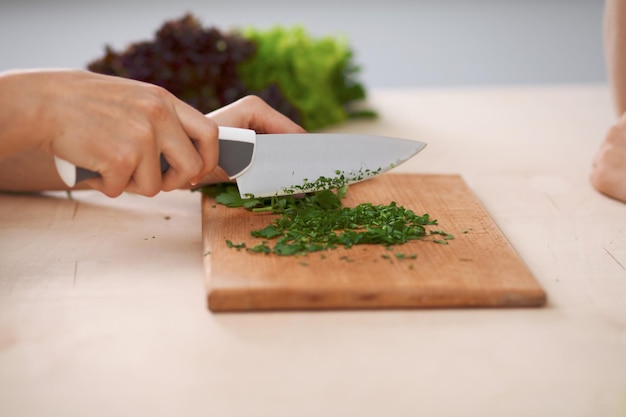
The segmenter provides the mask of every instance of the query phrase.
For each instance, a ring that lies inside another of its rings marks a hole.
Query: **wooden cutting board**
[[[456,236],[445,245],[426,241],[413,241],[389,250],[380,246],[360,245],[347,250],[342,248],[298,257],[287,257],[254,253],[228,248],[226,240],[251,246],[261,241],[249,236],[249,231],[263,228],[271,222],[273,215],[254,214],[244,209],[230,208],[217,204],[209,197],[203,196],[202,209],[204,257],[208,292],[208,307],[213,311],[308,309],[471,307],[526,307],[543,305],[547,299],[545,293],[489,215],[459,175],[384,174],[370,180],[350,186],[344,206],[354,206],[360,203],[387,204],[393,201],[420,214],[427,213],[438,221],[436,228]],[[399,259],[396,254],[417,255],[417,259]]]

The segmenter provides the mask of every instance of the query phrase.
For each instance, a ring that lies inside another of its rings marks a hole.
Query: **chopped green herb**
[[[251,231],[251,237],[265,239],[262,243],[247,249],[251,252],[272,253],[283,256],[303,255],[312,252],[331,250],[341,246],[348,249],[356,245],[383,245],[390,251],[392,246],[406,243],[412,240],[425,240],[432,236],[441,236],[443,239],[429,239],[437,243],[446,244],[454,236],[441,230],[427,230],[426,226],[437,225],[437,220],[430,218],[429,214],[420,215],[393,202],[387,205],[360,204],[355,207],[343,207],[341,200],[346,195],[347,187],[345,182],[338,187],[307,194],[302,197],[287,196],[258,199],[242,199],[236,187],[231,184],[221,187],[219,193],[214,189],[205,193],[215,196],[215,202],[232,207],[242,207],[257,213],[266,212],[280,215],[264,228]],[[328,181],[329,188],[338,185],[331,179],[323,177],[311,184]],[[417,255],[408,255],[396,252],[396,259],[416,259]],[[240,249],[246,244],[236,245],[227,241],[228,246]],[[392,259],[387,255],[383,255],[383,259]],[[340,259],[349,260],[348,256]]]
[[[264,253],[268,254],[271,253],[271,249],[267,244],[266,242],[262,242],[250,248],[248,248],[248,251],[258,253]]]
[[[430,233],[430,235],[438,235],[442,236],[444,240],[453,240],[454,238],[454,236],[441,230],[431,230]]]
[[[361,169],[359,171],[348,173],[338,170],[335,171],[335,177],[326,177],[322,176],[311,183],[308,179],[304,179],[302,184],[295,185],[291,187],[288,187],[283,190],[286,194],[293,194],[313,192],[319,190],[326,190],[337,189],[337,195],[340,199],[344,197],[349,183],[361,181],[376,175],[382,171],[382,168],[378,168],[377,170]]]
[[[417,255],[416,254],[412,254],[408,255],[403,253],[396,253],[395,255],[397,259],[401,260],[408,259],[416,259],[417,257]]]
[[[246,245],[244,242],[240,243],[236,243],[236,244],[229,240],[226,240],[226,243],[229,248],[241,249],[246,247]]]
[[[276,237],[281,235],[281,232],[276,229],[273,225],[270,225],[265,228],[260,230],[252,231],[251,234],[254,237],[261,237],[269,239]]]

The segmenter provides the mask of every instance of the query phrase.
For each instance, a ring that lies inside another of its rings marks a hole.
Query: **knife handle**
[[[220,126],[218,135],[219,143],[219,154],[218,165],[226,172],[230,179],[235,179],[244,173],[250,166],[254,158],[256,139],[256,134],[255,130],[230,127],[224,127]],[[71,188],[77,183],[90,178],[100,177],[100,173],[76,166],[68,161],[55,156],[54,158],[57,171],[65,184]],[[160,160],[162,174],[169,169],[169,164],[161,153]]]
[[[253,130],[240,128],[219,126],[218,139],[219,137],[219,153],[218,166],[222,168],[227,174],[231,180],[240,176],[249,169],[254,159],[256,144],[256,132]]]

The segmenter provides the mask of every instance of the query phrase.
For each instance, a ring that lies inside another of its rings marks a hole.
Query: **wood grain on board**
[[[347,197],[343,201],[345,206],[354,206],[360,203],[387,204],[393,201],[420,214],[428,213],[439,222],[432,230],[439,229],[456,236],[445,245],[429,241],[414,241],[388,249],[379,246],[359,245],[347,250],[342,248],[295,257],[260,254],[228,248],[226,240],[251,246],[261,241],[250,236],[250,231],[263,228],[271,222],[273,215],[258,215],[243,209],[228,208],[215,203],[212,198],[203,195],[202,208],[204,257],[209,307],[212,311],[238,311],[304,309],[416,308],[449,307],[527,307],[544,305],[546,294],[460,175],[383,174],[373,179],[350,186]],[[395,254],[416,255],[416,259],[398,259]]]

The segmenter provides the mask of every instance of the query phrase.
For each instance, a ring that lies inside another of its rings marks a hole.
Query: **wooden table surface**
[[[183,191],[162,194],[152,199],[127,194],[112,200],[94,192],[36,195],[0,195],[0,416],[442,416],[626,416],[626,206],[594,192],[588,181],[591,159],[614,117],[606,85],[560,86],[371,91],[370,103],[381,114],[378,120],[351,122],[330,130],[408,137],[428,141],[427,149],[397,172],[461,174],[547,293],[548,303],[544,308],[244,313],[210,313],[206,305],[201,232],[200,194]]]

